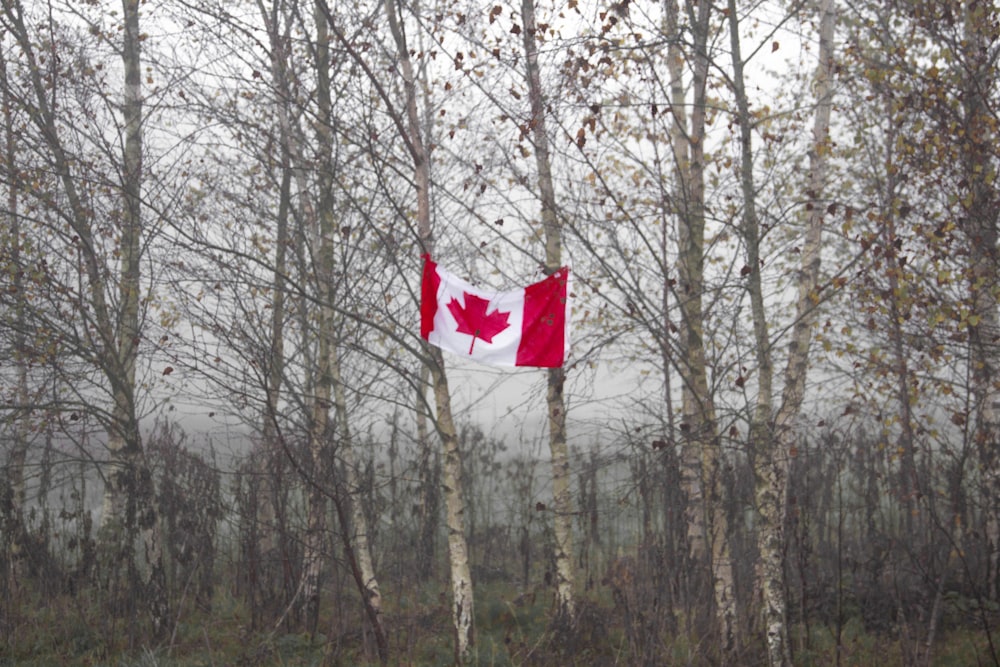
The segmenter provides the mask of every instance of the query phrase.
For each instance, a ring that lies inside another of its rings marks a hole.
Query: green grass
[[[902,639],[897,636],[884,636],[865,632],[859,620],[850,618],[844,625],[841,637],[839,656],[839,664],[845,666],[905,667],[913,662],[908,658]],[[950,630],[938,638],[932,649],[931,664],[935,667],[970,667],[980,665],[996,665],[989,646],[989,640],[985,633],[963,628]],[[833,628],[823,627],[813,627],[807,647],[796,647],[794,661],[797,667],[825,667],[838,664],[838,652]],[[910,644],[910,651],[926,649],[923,638]]]
[[[154,644],[139,638],[128,644],[126,619],[110,619],[101,613],[99,602],[84,595],[41,600],[22,595],[14,608],[7,606],[0,626],[5,634],[0,645],[0,667],[46,667],[53,665],[117,667],[251,667],[269,665],[293,667],[364,667],[378,664],[371,639],[364,640],[364,618],[359,606],[347,599],[323,608],[318,633],[251,631],[248,611],[242,601],[220,592],[214,601],[212,613],[182,608],[167,639]],[[566,646],[557,641],[550,626],[551,593],[541,590],[522,595],[514,586],[491,584],[476,588],[476,638],[472,663],[478,667],[503,667],[627,665],[634,661],[620,613],[604,593],[580,598],[582,621]],[[385,617],[390,636],[392,665],[419,667],[447,666],[453,663],[451,617],[445,593],[439,583],[402,591],[385,591]],[[894,667],[907,664],[904,646],[898,636],[887,637],[866,633],[860,622],[852,618],[843,627],[839,651],[839,665]],[[936,667],[960,667],[995,664],[986,634],[960,627],[941,634],[935,644],[932,664]],[[832,628],[813,626],[807,642],[795,634],[795,665],[805,667],[835,665],[838,661],[838,649]],[[664,665],[698,664],[700,652],[691,638],[680,636],[653,637],[648,647]]]

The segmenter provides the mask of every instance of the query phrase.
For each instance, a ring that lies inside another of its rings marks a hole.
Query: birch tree
[[[769,665],[792,665],[787,626],[786,582],[784,577],[786,544],[784,532],[789,458],[796,445],[795,419],[803,406],[809,360],[808,354],[820,289],[821,247],[823,222],[827,207],[824,200],[827,166],[832,148],[829,133],[833,94],[832,79],[834,65],[833,48],[835,17],[833,0],[823,0],[819,6],[820,21],[818,59],[814,87],[817,100],[809,156],[809,169],[806,187],[806,218],[798,280],[798,296],[788,350],[781,404],[776,414],[772,402],[773,380],[773,355],[761,279],[760,223],[757,215],[752,140],[754,122],[746,89],[740,34],[740,20],[736,0],[729,0],[728,13],[733,71],[732,82],[737,109],[741,163],[740,183],[743,200],[741,227],[746,253],[746,275],[753,319],[757,382],[757,397],[749,433],[751,458],[755,475],[756,525],[759,560],[756,570],[756,590],[762,601],[761,608]]]
[[[247,13],[233,12],[231,3],[200,3],[169,17],[187,28],[176,39],[180,59],[172,64],[187,83],[172,96],[184,117],[195,119],[198,130],[184,136],[181,206],[170,223],[171,238],[179,252],[177,261],[162,262],[179,320],[191,327],[171,327],[163,333],[179,342],[172,361],[180,374],[199,379],[184,386],[187,396],[215,414],[240,423],[253,433],[254,451],[240,469],[244,534],[240,591],[249,598],[254,625],[274,622],[292,604],[300,585],[301,542],[295,526],[307,464],[296,447],[302,433],[308,431],[316,342],[309,314],[318,300],[310,282],[312,257],[307,256],[311,241],[318,238],[312,175],[318,173],[303,119],[316,116],[300,93],[316,89],[310,41],[295,37],[313,31],[306,3],[278,1],[240,4]],[[189,78],[192,68],[200,73],[196,79]]]
[[[309,484],[308,514],[303,559],[301,594],[306,616],[314,631],[318,619],[321,575],[326,535],[326,495],[321,480],[329,454],[327,443],[334,381],[336,343],[333,329],[335,325],[333,303],[334,233],[334,216],[332,160],[333,143],[332,132],[333,117],[329,75],[330,69],[329,41],[330,37],[324,0],[317,0],[314,9],[316,36],[315,49],[318,116],[316,130],[320,151],[317,206],[319,246],[315,255],[316,331],[317,340],[316,374],[310,399],[309,442],[313,478]]]
[[[759,559],[757,581],[763,598],[762,613],[767,635],[768,657],[770,665],[789,665],[791,661],[785,625],[783,542],[783,503],[786,471],[774,462],[785,456],[771,439],[770,426],[772,410],[773,360],[761,276],[760,224],[757,213],[752,142],[753,119],[746,90],[740,32],[740,21],[736,0],[729,0],[727,7],[732,59],[732,83],[739,123],[740,169],[740,186],[742,197],[742,219],[740,227],[746,252],[747,287],[752,311],[757,381],[757,397],[749,430],[750,456],[757,478]]]
[[[961,173],[965,191],[962,202],[969,253],[968,280],[974,317],[968,321],[972,350],[973,392],[976,408],[977,444],[983,480],[984,524],[988,556],[987,588],[990,599],[1000,600],[1000,379],[1000,356],[997,345],[1000,334],[1000,263],[997,256],[1000,219],[1000,198],[995,187],[998,167],[996,145],[1000,131],[992,93],[997,87],[998,36],[997,9],[992,3],[967,0],[960,8],[963,33],[959,51],[964,67],[960,75],[961,123]]]
[[[369,522],[361,503],[361,488],[353,442],[351,420],[339,349],[341,342],[337,332],[346,330],[346,317],[334,317],[335,292],[331,287],[334,283],[335,261],[331,245],[334,232],[333,178],[334,128],[333,106],[330,89],[329,43],[331,39],[329,27],[333,17],[325,0],[317,0],[315,18],[317,25],[317,66],[319,119],[318,132],[325,162],[320,165],[320,250],[317,274],[321,309],[326,309],[326,314],[320,320],[320,340],[329,339],[326,351],[321,343],[319,355],[327,354],[326,360],[321,359],[320,373],[329,373],[329,383],[332,393],[339,456],[344,463],[346,482],[333,485],[334,501],[338,511],[346,554],[369,621],[375,636],[379,658],[384,664],[388,659],[388,647],[382,610],[382,599],[369,539]],[[314,460],[314,469],[318,470],[318,461]]]
[[[6,211],[8,222],[0,236],[0,252],[6,259],[2,270],[12,278],[10,288],[16,300],[13,308],[7,308],[4,326],[13,335],[7,346],[7,354],[16,367],[16,379],[10,402],[16,406],[10,447],[4,467],[3,492],[9,495],[8,509],[4,512],[3,521],[8,563],[7,590],[15,592],[23,575],[23,555],[27,533],[25,522],[26,480],[26,467],[30,433],[29,406],[31,402],[28,373],[29,361],[26,357],[28,325],[26,309],[27,296],[23,270],[24,260],[22,251],[21,226],[18,189],[14,182],[17,169],[18,143],[14,108],[7,70],[7,53],[0,50],[0,84],[2,88],[3,120],[3,158],[4,171],[8,176]]]
[[[292,216],[293,154],[294,137],[291,74],[291,32],[293,23],[282,2],[274,1],[269,8],[259,1],[258,8],[268,36],[270,75],[276,90],[275,109],[278,120],[278,167],[280,171],[274,245],[273,292],[270,327],[270,349],[266,361],[267,365],[264,412],[261,418],[261,450],[258,457],[259,475],[255,480],[258,490],[259,514],[256,521],[260,531],[261,582],[269,599],[279,577],[280,548],[276,525],[278,499],[281,493],[279,469],[283,466],[279,425],[280,415],[279,411],[285,372],[285,330],[287,279],[289,268],[287,253],[291,238],[289,223]]]
[[[165,632],[169,614],[152,477],[145,461],[139,421],[140,388],[136,378],[139,346],[142,340],[140,265],[147,240],[143,197],[143,101],[138,0],[123,0],[119,39],[115,46],[122,63],[121,117],[116,121],[120,139],[118,161],[108,166],[118,172],[101,177],[85,171],[97,162],[75,152],[81,146],[58,105],[61,95],[59,73],[51,70],[30,25],[38,18],[27,13],[22,3],[5,3],[0,19],[6,32],[15,40],[23,58],[27,89],[19,101],[28,114],[38,141],[34,148],[52,175],[53,197],[42,197],[37,202],[47,217],[59,220],[69,232],[82,287],[72,305],[72,318],[61,323],[76,343],[71,352],[98,372],[111,403],[106,412],[98,413],[106,428],[109,457],[102,522],[104,543],[121,567],[129,594],[146,601],[155,633]],[[105,179],[116,187],[94,192],[92,185]],[[110,195],[98,212],[94,202]],[[102,34],[103,26],[97,23],[91,25],[96,34]],[[74,294],[75,286],[64,284],[65,293]],[[81,75],[93,77],[94,72],[82,67]],[[106,241],[108,229],[113,229],[111,246]],[[104,144],[103,137],[93,136],[94,144]],[[134,549],[135,542],[142,544],[141,554]],[[50,23],[53,35],[59,28]],[[24,194],[38,196],[28,188]]]
[[[571,482],[568,448],[566,438],[566,409],[564,397],[565,368],[560,367],[547,370],[547,403],[553,491],[553,528],[555,552],[556,627],[571,627],[575,620],[572,517],[574,513],[570,486]],[[531,112],[529,123],[533,134],[533,145],[538,175],[538,187],[545,246],[545,273],[550,276],[562,267],[562,237],[553,179],[546,116],[546,102],[538,60],[537,26],[534,0],[523,0],[521,8],[523,24],[522,30],[525,58],[525,69]]]
[[[963,436],[971,438],[982,485],[971,495],[982,501],[979,530],[969,531],[960,520],[951,522],[962,554],[975,545],[987,550],[986,569],[973,577],[986,596],[997,599],[1000,549],[997,515],[997,388],[998,274],[996,254],[998,207],[995,184],[997,165],[997,11],[991,3],[973,1],[957,3],[931,2],[885,8],[863,4],[855,9],[860,36],[853,52],[859,54],[864,79],[881,100],[896,131],[884,179],[894,185],[886,214],[894,216],[895,238],[887,248],[880,240],[887,230],[877,230],[864,240],[881,254],[871,262],[878,265],[904,261],[903,242],[912,239],[910,252],[926,253],[933,271],[929,281],[939,294],[925,296],[896,276],[901,294],[908,294],[903,313],[926,312],[928,332],[939,331],[948,342],[929,345],[937,371],[950,358],[966,368],[939,374],[935,386],[946,386],[950,396],[952,379],[967,373],[969,384],[946,409]],[[963,463],[969,456],[958,438],[943,439],[943,450]],[[969,487],[961,484],[951,487],[955,508]]]
[[[463,664],[469,661],[474,640],[473,593],[464,518],[464,503],[459,442],[451,405],[451,397],[443,355],[439,348],[424,343],[425,363],[429,366],[435,411],[435,422],[443,450],[442,484],[444,493],[450,573],[452,617],[455,635],[455,663]],[[393,0],[386,0],[384,5],[397,57],[397,65],[404,91],[405,119],[401,116],[399,130],[413,164],[416,199],[417,235],[422,252],[433,253],[434,244],[430,193],[431,179],[431,158],[424,141],[417,103],[417,82],[401,17]]]
[[[389,659],[387,638],[382,607],[382,596],[373,558],[369,521],[362,505],[362,483],[359,475],[346,388],[343,376],[340,349],[343,343],[338,333],[347,330],[349,317],[343,314],[327,322],[329,336],[331,340],[329,366],[336,419],[337,451],[344,464],[345,483],[334,483],[334,502],[337,507],[346,555],[370,625],[375,636],[379,659],[385,664]],[[325,153],[333,155],[334,147],[332,105],[327,57],[321,50],[317,60],[319,83],[318,98],[321,126],[320,133],[326,143]],[[328,27],[333,17],[325,0],[317,0],[316,22],[324,27],[317,30],[323,43],[318,47],[323,50],[329,49],[326,43],[330,38]],[[331,201],[320,201],[321,218],[329,218],[321,226],[321,233],[332,234],[334,209]],[[321,170],[322,193],[333,187],[333,164]],[[322,269],[332,284],[335,270],[333,255],[319,258],[331,263]],[[331,309],[337,298],[331,289],[326,295]],[[348,276],[347,266],[342,266],[342,275]]]
[[[709,388],[703,304],[705,253],[705,148],[708,74],[711,62],[708,50],[713,7],[708,3],[685,2],[687,24],[692,36],[691,54],[683,53],[682,25],[678,0],[666,0],[665,32],[670,42],[667,58],[673,123],[671,134],[676,184],[673,195],[678,243],[678,305],[681,315],[678,365],[681,378],[682,475],[688,503],[686,514],[690,554],[693,562],[706,567],[710,577],[720,638],[720,651],[724,656],[734,649],[736,615],[727,521],[721,500],[720,468],[722,456],[713,396]],[[692,100],[687,101],[684,64],[686,54],[692,61]]]

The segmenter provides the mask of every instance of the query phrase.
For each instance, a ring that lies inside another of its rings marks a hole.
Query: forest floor
[[[314,632],[251,629],[250,612],[240,600],[220,593],[210,611],[184,610],[167,637],[154,645],[143,645],[137,619],[114,619],[90,613],[80,596],[51,599],[31,606],[6,607],[0,620],[6,641],[0,646],[0,667],[46,667],[52,665],[127,667],[250,667],[277,665],[288,667],[338,666],[363,667],[379,665],[374,639],[362,624],[362,614],[323,612]],[[550,629],[550,602],[547,595],[520,595],[514,587],[493,586],[477,591],[476,636],[472,664],[482,666],[602,667],[616,665],[709,665],[703,652],[681,632],[649,632],[648,619],[630,617],[628,611],[608,597],[583,597],[579,627],[569,636],[557,638]],[[877,634],[865,631],[858,619],[850,619],[840,626],[839,652],[836,628],[816,624],[807,633],[800,628],[793,630],[794,665],[806,667],[827,665],[892,667],[916,664],[917,650],[926,651],[926,640],[904,632]],[[390,645],[389,665],[413,667],[454,665],[450,618],[445,595],[439,592],[397,598],[400,602],[384,610]],[[963,667],[998,664],[994,634],[963,627],[952,627],[938,634],[930,661],[922,654],[920,663],[937,667]],[[743,658],[747,666],[760,664],[760,655]]]

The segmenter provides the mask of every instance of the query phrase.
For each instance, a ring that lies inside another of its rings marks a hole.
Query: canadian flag
[[[430,343],[448,352],[487,364],[509,366],[561,367],[569,352],[569,334],[567,313],[569,270],[566,266],[539,282],[511,291],[499,292],[478,289],[438,266],[428,255],[424,255],[421,304],[421,336]]]

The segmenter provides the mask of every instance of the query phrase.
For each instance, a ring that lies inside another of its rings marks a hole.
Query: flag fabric
[[[493,291],[476,288],[438,266],[428,255],[424,255],[421,302],[421,336],[430,343],[446,351],[481,363],[505,366],[561,367],[568,354],[570,341],[567,316],[569,269],[565,266],[539,282],[511,291]]]

